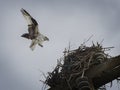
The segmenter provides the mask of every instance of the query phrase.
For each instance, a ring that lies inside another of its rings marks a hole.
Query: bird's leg
[[[42,47],[44,46],[39,43],[38,44],[38,45]]]

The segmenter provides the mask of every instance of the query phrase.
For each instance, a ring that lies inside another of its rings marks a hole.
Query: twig
[[[83,45],[89,41],[93,36],[92,34],[87,40],[83,42]]]
[[[47,75],[46,77],[45,73],[40,70],[39,71],[41,72],[45,79],[47,79]]]
[[[68,80],[66,79],[68,78],[65,78],[67,82],[69,89],[72,90],[72,89]]]

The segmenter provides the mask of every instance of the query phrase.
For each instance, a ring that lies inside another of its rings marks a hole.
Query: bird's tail
[[[49,38],[45,36],[44,37],[44,41],[49,41]]]

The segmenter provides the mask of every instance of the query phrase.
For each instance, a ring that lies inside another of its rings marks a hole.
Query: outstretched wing
[[[34,39],[33,39],[30,46],[31,50],[33,51],[38,43],[38,40]]]
[[[21,11],[23,15],[27,21],[28,25],[32,25],[37,26],[38,24],[36,20],[25,10],[22,8]]]

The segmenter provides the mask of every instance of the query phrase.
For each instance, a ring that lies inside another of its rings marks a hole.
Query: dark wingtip
[[[22,12],[25,10],[22,8],[19,10]]]
[[[30,14],[24,9],[22,7],[20,11],[24,14],[30,16]]]

